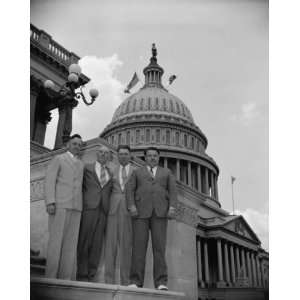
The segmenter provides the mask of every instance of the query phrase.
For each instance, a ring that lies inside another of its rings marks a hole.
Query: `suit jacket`
[[[125,215],[129,214],[127,207],[126,198],[125,200],[127,184],[132,173],[135,168],[130,164],[129,167],[129,172],[127,177],[127,181],[125,182],[125,186],[124,190],[122,190],[120,182],[119,175],[121,165],[116,166],[113,171],[112,178],[112,192],[111,196],[110,201],[109,215],[115,215],[120,205],[122,210]]]
[[[106,183],[102,189],[100,182],[96,173],[95,168],[95,161],[94,163],[86,164],[84,168],[83,183],[82,191],[83,191],[83,210],[95,209],[101,205],[106,215],[109,209],[109,200],[112,188],[112,179],[111,181],[112,176],[111,172],[109,168],[107,168],[109,175],[109,179],[107,183]]]
[[[82,210],[82,191],[83,169],[83,165],[82,161],[78,159],[72,159],[68,152],[55,156],[49,165],[46,172],[45,183],[45,199],[46,205],[53,203],[55,203],[57,208],[65,208],[80,211]]]
[[[131,176],[126,191],[128,204],[128,208],[135,204],[138,212],[138,218],[149,218],[154,210],[158,217],[167,217],[167,213],[170,206],[176,207],[177,203],[177,194],[175,178],[169,169],[158,166],[157,169],[155,178],[152,178],[146,166],[134,170]]]

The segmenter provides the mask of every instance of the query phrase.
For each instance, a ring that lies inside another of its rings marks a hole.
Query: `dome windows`
[[[150,129],[146,129],[146,143],[150,143]]]

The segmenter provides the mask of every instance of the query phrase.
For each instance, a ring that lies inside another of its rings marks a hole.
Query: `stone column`
[[[180,180],[180,159],[176,159],[176,179],[179,180]]]
[[[198,191],[201,192],[202,192],[202,188],[201,175],[201,168],[199,164],[197,166],[197,175],[198,187]]]
[[[208,251],[208,247],[206,239],[204,242],[204,255],[205,271],[205,281],[208,285],[210,281],[209,276],[209,264]]]
[[[231,269],[232,283],[235,283],[236,279],[235,272],[235,265],[234,252],[233,245],[230,245],[230,249],[231,263]]]
[[[191,162],[189,161],[187,161],[188,173],[188,186],[192,187],[192,179],[191,166]]]
[[[241,252],[242,264],[242,268],[241,268],[243,271],[243,276],[247,275],[246,274],[246,270],[245,257],[244,249],[242,247]]]
[[[263,265],[262,260],[260,263],[260,270],[262,283],[262,287],[265,287],[265,282],[264,278]]]
[[[211,180],[211,197],[214,198],[215,198],[215,194],[214,187],[215,189],[214,180],[214,174],[211,170],[210,174]]]
[[[209,168],[205,167],[205,194],[209,195],[209,188],[208,173],[208,169]]]
[[[246,252],[247,262],[247,267],[248,271],[247,273],[249,281],[250,286],[253,286],[252,273],[251,266],[250,255],[249,251]]]
[[[241,276],[240,275],[241,267],[240,259],[239,250],[239,246],[236,246],[235,249],[236,253],[236,257],[237,271],[237,277]]]
[[[251,256],[252,267],[253,275],[253,284],[256,288],[257,284],[257,275],[255,261],[254,253],[252,251]]]
[[[219,199],[218,192],[218,187],[217,176],[215,176],[215,182],[214,180],[215,186],[215,198],[218,202]]]
[[[165,156],[164,161],[164,168],[168,168],[168,160]]]
[[[198,265],[197,263],[198,267],[198,282],[201,287],[202,287],[203,283],[202,270],[202,260],[201,256],[202,252],[201,245],[201,241],[200,237],[197,241],[197,257]]]
[[[30,90],[30,139],[33,140],[34,136],[35,122],[36,106],[36,102],[38,94],[39,93],[35,90]]]
[[[225,242],[224,245],[224,252],[225,264],[225,268],[226,282],[229,283],[230,283],[230,275],[229,262],[228,253],[227,242]]]
[[[219,238],[217,241],[217,248],[218,264],[218,275],[219,283],[223,283],[224,282],[223,277],[223,269],[222,252],[222,246],[221,241]]]
[[[262,285],[261,276],[260,269],[260,265],[258,255],[256,255],[256,267],[257,271],[258,285],[260,288]]]

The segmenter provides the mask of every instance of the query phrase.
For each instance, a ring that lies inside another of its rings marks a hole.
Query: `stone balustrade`
[[[66,65],[70,65],[72,63],[77,63],[80,58],[80,57],[75,54],[74,53],[69,51],[52,39],[51,35],[50,35],[42,30],[38,29],[38,28],[31,24],[30,27],[30,38],[31,42],[40,47],[41,47],[51,55],[55,57],[58,60]]]

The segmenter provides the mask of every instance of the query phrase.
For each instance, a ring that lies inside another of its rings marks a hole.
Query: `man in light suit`
[[[83,164],[78,157],[82,144],[82,140],[80,136],[76,134],[71,137],[67,145],[68,152],[56,156],[50,163],[46,172],[45,185],[45,195],[46,209],[49,216],[49,237],[45,277],[56,278],[76,280],[76,252],[82,207],[82,190]]]
[[[131,217],[127,208],[125,193],[126,186],[134,168],[130,163],[130,147],[126,145],[120,145],[117,150],[118,154],[119,165],[114,169],[112,182],[114,183],[110,200],[110,205],[107,222],[106,239],[105,262],[105,282],[109,284],[115,284],[116,262],[117,255],[119,252],[120,262],[120,285],[129,285],[129,275],[131,263],[132,239],[132,226]]]
[[[93,281],[98,268],[103,244],[106,225],[106,220],[109,208],[109,200],[112,188],[111,171],[107,168],[107,163],[109,159],[109,150],[106,146],[101,146],[97,153],[97,162],[86,164],[84,168],[83,185],[83,207],[77,251],[78,253],[78,261],[77,280],[86,281]]]
[[[158,166],[159,158],[159,150],[153,146],[145,150],[145,154],[146,166],[140,168],[134,171],[128,183],[127,192],[128,208],[133,218],[133,240],[132,261],[130,275],[130,287],[143,287],[144,281],[146,254],[149,236],[149,230],[151,230],[151,235],[153,254],[153,265],[154,287],[160,290],[168,290],[167,285],[168,278],[166,261],[165,256],[167,233],[167,226],[168,218],[173,218],[175,215],[175,210],[177,203],[176,181],[173,175],[169,169]]]

